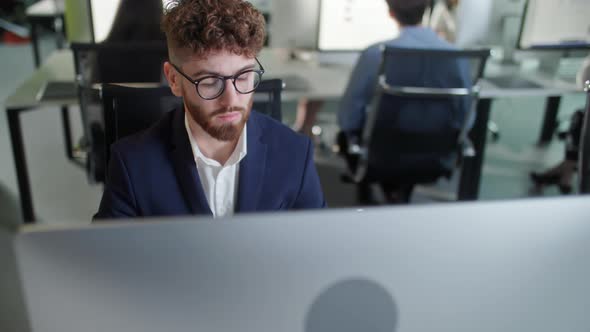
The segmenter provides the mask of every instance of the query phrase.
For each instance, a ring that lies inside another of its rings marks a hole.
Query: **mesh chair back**
[[[182,105],[182,100],[172,94],[170,88],[166,86],[140,87],[136,87],[108,84],[102,84],[102,99],[104,111],[105,133],[104,148],[105,160],[102,168],[106,171],[106,166],[110,157],[110,145],[119,139],[148,128],[163,116],[167,112],[174,110]]]
[[[162,64],[168,58],[166,45],[164,41],[135,41],[131,42],[79,43],[71,43],[73,53],[83,129],[83,146],[87,153],[87,168],[90,181],[102,181],[104,176],[102,172],[102,166],[104,159],[104,130],[102,105],[96,84],[101,83],[121,83],[132,82],[159,83],[162,79]]]
[[[116,83],[139,82],[160,82],[162,77],[162,64],[168,57],[167,47],[164,41],[134,41],[129,42],[83,43],[72,43],[71,48],[73,52],[77,82],[82,85],[90,85],[94,83]]]
[[[475,101],[477,80],[482,76],[486,59],[489,54],[488,50],[476,51],[413,49],[386,47],[383,52],[383,58],[380,70],[379,79],[364,133],[364,139],[367,149],[365,175],[369,181],[390,182],[395,184],[432,182],[441,176],[450,176],[453,169],[462,131],[474,117],[469,115]]]
[[[265,114],[279,121],[282,121],[281,102],[281,95],[283,88],[283,83],[281,79],[262,80],[255,91],[252,109],[257,111],[257,112]]]

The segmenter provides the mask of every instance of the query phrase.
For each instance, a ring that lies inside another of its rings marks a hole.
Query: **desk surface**
[[[64,13],[64,0],[42,0],[26,8],[26,16],[31,17],[53,17],[65,14]]]
[[[286,85],[283,95],[283,100],[294,100],[298,98],[305,97],[312,99],[339,99],[344,92],[352,69],[351,65],[321,65],[315,62],[289,59],[287,51],[282,49],[264,49],[259,56],[260,60],[267,72],[264,78],[282,78]],[[290,81],[297,81],[306,86],[290,87],[289,85]]]
[[[490,63],[486,68],[485,76],[480,82],[481,90],[480,97],[485,98],[508,97],[535,97],[560,96],[564,94],[581,92],[574,82],[569,82],[539,71],[535,68],[529,68],[523,69],[522,67],[510,65],[508,66],[495,63]],[[494,85],[492,82],[486,79],[488,77],[496,77],[498,76],[514,76],[538,84],[541,88],[508,88]]]
[[[265,78],[283,78],[287,85],[284,91],[282,99],[286,101],[292,101],[303,97],[315,99],[338,100],[344,92],[353,66],[341,65],[322,65],[313,62],[297,60],[288,60],[288,54],[282,49],[264,49],[260,54],[259,58],[266,70]],[[56,105],[73,104],[77,102],[76,98],[38,102],[36,97],[47,81],[73,81],[75,75],[71,50],[65,50],[55,51],[40,68],[15,91],[5,102],[7,108],[21,108],[45,105],[50,106]],[[480,96],[484,98],[537,96],[541,97],[556,96],[571,93],[582,92],[574,84],[550,77],[534,71],[530,70],[520,72],[522,77],[540,84],[543,88],[519,89],[508,89],[496,86],[484,79],[481,83],[482,90]],[[293,87],[288,84],[293,78],[304,86]],[[492,74],[501,73],[502,68],[490,70]]]
[[[75,77],[72,53],[70,50],[58,50],[51,54],[49,57],[38,70],[22,84],[17,88],[15,92],[6,99],[5,104],[6,108],[24,108],[42,106],[57,106],[75,104],[78,102],[77,97],[65,99],[56,99],[49,101],[45,101],[41,102],[37,100],[37,96],[41,90],[48,81],[62,81],[73,82]]]

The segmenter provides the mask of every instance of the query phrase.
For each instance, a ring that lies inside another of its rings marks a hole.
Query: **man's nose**
[[[223,106],[227,107],[235,105],[238,97],[239,92],[236,89],[231,79],[227,79],[225,82],[225,87],[223,93],[219,96],[219,101],[222,105]]]

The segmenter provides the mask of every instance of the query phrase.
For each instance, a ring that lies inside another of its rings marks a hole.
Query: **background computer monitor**
[[[374,43],[394,38],[399,34],[399,27],[395,21],[390,17],[388,5],[385,0],[321,0],[319,8],[318,33],[318,49],[321,51],[355,51],[362,50]]]
[[[319,0],[272,0],[269,7],[271,18],[268,30],[270,37],[270,46],[276,48],[299,49],[304,49],[311,50],[316,48],[317,42],[317,28],[319,4]]]
[[[590,2],[586,0],[569,0],[565,1],[545,0],[528,0],[523,16],[521,31],[518,46],[523,49],[569,49],[590,48]]]
[[[518,27],[524,6],[524,0],[460,0],[457,10],[457,44],[462,47],[481,46],[501,46],[505,44],[507,38],[506,34],[512,32],[515,36],[517,35]]]
[[[90,0],[90,5],[93,33],[93,41],[97,43],[104,41],[110,32],[121,0]],[[132,12],[130,15],[134,15]],[[139,13],[134,14],[138,15]]]

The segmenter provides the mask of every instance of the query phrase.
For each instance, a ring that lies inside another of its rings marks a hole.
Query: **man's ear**
[[[166,61],[163,66],[164,74],[165,75],[171,90],[174,95],[178,97],[182,97],[182,90],[180,85],[180,81],[182,78],[172,65],[168,62]]]

